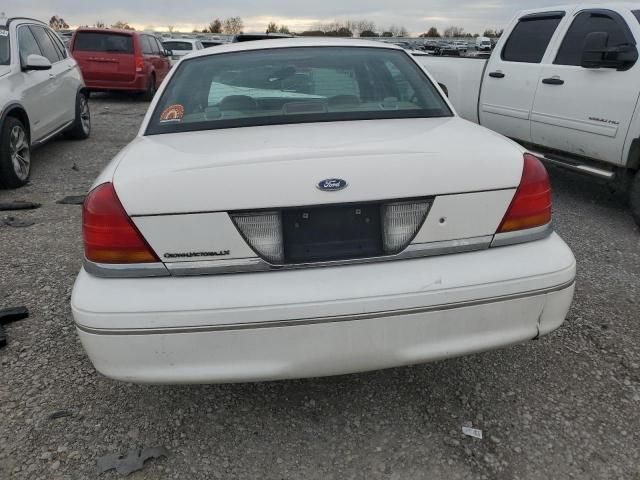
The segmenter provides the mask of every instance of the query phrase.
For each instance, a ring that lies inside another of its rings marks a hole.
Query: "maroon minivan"
[[[154,35],[138,32],[96,28],[79,28],[73,35],[68,48],[79,65],[89,91],[120,91],[143,92],[145,99],[151,100],[158,86],[165,78],[171,67],[169,59],[171,52],[166,51],[159,40]]]

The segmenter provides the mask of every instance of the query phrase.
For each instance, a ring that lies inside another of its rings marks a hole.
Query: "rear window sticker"
[[[183,119],[184,115],[184,106],[177,104],[169,106],[165,109],[161,115],[160,120],[161,123],[170,122],[179,122]]]

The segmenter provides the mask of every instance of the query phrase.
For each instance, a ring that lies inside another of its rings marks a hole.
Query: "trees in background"
[[[49,26],[56,31],[61,30],[69,29],[70,27],[69,26],[63,18],[56,15],[55,15],[53,16],[52,16],[49,22]]]
[[[431,27],[427,32],[420,35],[419,37],[422,38],[439,38],[442,36],[441,35],[436,27]]]
[[[291,33],[288,27],[284,24],[279,26],[274,22],[270,22],[267,27],[266,32],[267,34],[274,33],[289,34]]]
[[[110,28],[117,29],[129,30],[133,31],[136,29],[127,23],[127,22],[119,20],[110,26],[112,27]]]
[[[270,22],[267,27],[266,32],[268,34],[272,33],[276,33],[278,30],[278,25],[274,22]]]
[[[377,28],[374,22],[362,19],[364,20],[356,20],[334,21],[322,24],[318,24],[316,28],[300,33],[301,36],[322,36],[345,37],[359,37],[364,38],[387,37],[401,37],[408,36],[408,30],[403,26],[397,26],[393,25],[381,31]]]
[[[303,36],[361,37],[366,38],[377,38],[408,37],[410,32],[402,25],[391,25],[384,29],[378,29],[374,22],[366,19],[354,20],[334,21],[318,25],[313,29],[297,34]],[[201,30],[194,28],[193,33],[206,33],[236,35],[243,32],[244,26],[243,19],[237,15],[223,20],[216,18]],[[432,27],[426,32],[419,35],[420,38],[439,38],[443,37],[450,38],[469,38],[478,37],[479,34],[466,33],[463,27],[453,25],[443,30],[442,35],[436,27]],[[266,29],[266,33],[274,33],[291,34],[289,27],[284,24],[279,25],[275,22],[270,22]],[[62,30],[70,28],[61,16],[53,15],[48,23],[54,30]],[[483,37],[498,38],[503,34],[504,30],[500,29],[488,29],[483,32]],[[118,29],[135,30],[127,21],[116,21],[110,28]],[[105,28],[106,24],[99,19],[94,26],[98,28]],[[173,33],[175,29],[175,25],[168,25],[168,32]]]
[[[451,26],[444,30],[444,37],[450,38],[463,37],[466,35],[464,29],[464,28],[457,26]]]
[[[385,33],[390,32],[392,37],[406,37],[409,35],[408,31],[404,26],[392,25],[386,29]]]
[[[203,33],[213,33],[218,34],[222,33],[223,26],[221,21],[220,19],[216,19],[211,22],[210,22],[208,27],[206,29],[207,31]]]
[[[498,29],[492,30],[494,29],[489,29],[484,31],[483,35],[484,37],[493,38],[497,38],[501,37],[504,31],[503,29],[498,30]]]
[[[222,25],[222,29],[225,34],[232,35],[236,35],[242,33],[244,28],[244,24],[241,17],[237,16],[236,17],[232,17],[225,19]]]

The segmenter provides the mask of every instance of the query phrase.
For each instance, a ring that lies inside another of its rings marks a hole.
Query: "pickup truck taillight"
[[[551,189],[547,171],[538,158],[530,154],[525,154],[522,178],[519,186],[508,210],[497,232],[502,233],[528,229],[545,225],[550,223],[552,206]]]
[[[85,256],[88,260],[96,263],[115,264],[147,263],[160,261],[128,216],[118,198],[112,183],[104,183],[92,190],[86,197],[83,208],[83,233]]]

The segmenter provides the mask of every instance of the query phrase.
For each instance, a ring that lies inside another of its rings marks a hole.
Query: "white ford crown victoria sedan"
[[[98,371],[111,378],[140,383],[200,383],[256,381],[334,375],[408,365],[483,351],[534,339],[562,325],[574,293],[575,261],[571,251],[551,228],[551,195],[547,173],[539,161],[510,140],[458,118],[440,89],[408,53],[392,45],[349,40],[288,39],[234,44],[192,54],[177,66],[156,96],[137,136],[105,169],[86,198],[83,219],[85,261],[73,291],[72,308],[80,339]]]

